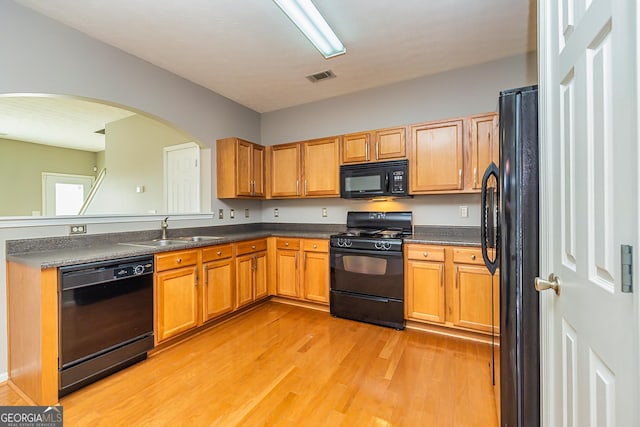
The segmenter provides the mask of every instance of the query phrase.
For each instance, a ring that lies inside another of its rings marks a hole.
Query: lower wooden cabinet
[[[275,267],[275,293],[280,296],[305,300],[325,304],[329,303],[329,258],[328,239],[310,239],[276,238],[275,247],[276,260]]]
[[[405,267],[405,314],[407,318],[441,323],[445,323],[445,277],[444,248],[425,246],[419,247],[413,246],[407,253]]]
[[[417,244],[406,244],[405,249],[405,314],[407,319],[426,322],[479,332],[499,334],[499,273],[493,278],[493,289],[491,276],[486,268],[479,248],[437,246]]]
[[[222,315],[233,311],[234,306],[235,274],[235,264],[233,258],[233,252],[231,244],[222,246],[210,247],[202,250],[202,275],[203,280],[202,289],[202,321],[203,323]]]
[[[157,254],[155,260],[156,269],[155,278],[155,304],[156,316],[155,335],[156,343],[160,343],[166,340],[198,326],[198,309],[199,305],[198,290],[198,271],[197,262],[198,258],[197,251],[191,250]]]
[[[266,239],[260,239],[251,241],[241,242],[236,244],[236,296],[234,304],[234,309],[239,308],[268,295],[267,284],[266,243]]]

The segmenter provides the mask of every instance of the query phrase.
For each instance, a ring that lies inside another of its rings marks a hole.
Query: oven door
[[[403,300],[404,296],[404,283],[403,260],[402,252],[373,251],[331,247],[331,290]]]

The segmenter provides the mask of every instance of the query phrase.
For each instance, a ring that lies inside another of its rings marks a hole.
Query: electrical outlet
[[[234,209],[230,209],[229,216],[231,219],[235,218],[235,211]]]
[[[279,210],[278,208],[274,208],[274,209],[273,213],[274,217],[279,217]]]
[[[461,218],[468,218],[468,206],[460,206],[459,209],[459,214]]]
[[[84,224],[80,225],[71,225],[70,228],[70,234],[73,235],[82,234],[86,234],[87,230],[87,226]]]
[[[327,208],[322,208],[322,217],[327,217],[328,215]]]
[[[218,210],[218,219],[223,219],[224,217],[224,208],[223,210],[222,208]]]
[[[245,218],[249,218],[250,217],[250,213],[248,208],[245,208],[244,213],[245,211]]]

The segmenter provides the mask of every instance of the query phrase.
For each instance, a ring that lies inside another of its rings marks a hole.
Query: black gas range
[[[331,276],[330,311],[335,316],[401,329],[404,329],[404,279],[402,243],[404,238],[412,234],[412,212],[347,212],[347,231],[330,237]]]

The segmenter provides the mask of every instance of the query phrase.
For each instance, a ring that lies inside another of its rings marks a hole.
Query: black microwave
[[[408,195],[408,160],[399,160],[393,161],[348,165],[344,165],[340,167],[340,188],[341,198],[349,199],[360,198],[393,197],[403,197]]]

